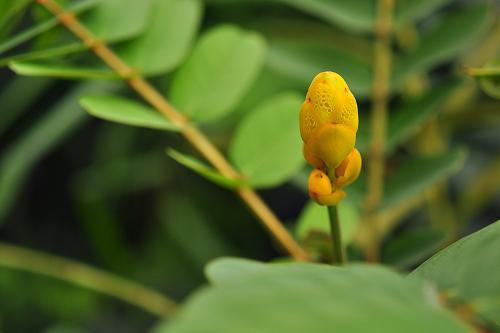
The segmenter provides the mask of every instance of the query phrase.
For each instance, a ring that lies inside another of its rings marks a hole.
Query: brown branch
[[[146,101],[173,123],[181,127],[183,136],[223,175],[230,178],[241,178],[239,174],[202,132],[192,125],[185,116],[178,111],[146,80],[123,61],[102,41],[98,39],[84,26],[80,22],[73,13],[65,11],[55,0],[36,0],[44,7],[57,17],[64,26],[80,39],[104,62],[119,75]],[[308,255],[293,238],[279,220],[252,188],[245,187],[237,189],[237,193],[264,225],[271,234],[294,259],[304,261],[308,260]]]
[[[372,135],[371,144],[368,157],[369,159],[367,180],[366,215],[371,225],[378,223],[374,213],[382,200],[384,188],[385,160],[384,153],[386,141],[387,115],[389,91],[390,87],[391,63],[391,35],[394,4],[394,0],[378,0],[377,19],[375,28],[374,71],[374,78],[372,90],[373,99],[371,119]],[[367,251],[367,258],[370,262],[378,260],[378,237],[374,231],[372,244]]]

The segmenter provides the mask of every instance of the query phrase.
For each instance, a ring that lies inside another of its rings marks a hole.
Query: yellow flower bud
[[[356,101],[345,81],[341,76],[333,72],[321,72],[312,81],[300,111],[300,133],[304,143],[303,150],[304,158],[316,169],[311,172],[308,182],[310,196],[321,205],[336,205],[347,195],[341,188],[350,184],[358,177],[361,169],[361,157],[358,150],[354,148],[358,126],[358,113]]]
[[[347,157],[335,171],[335,186],[338,188],[343,187],[349,185],[355,181],[358,177],[360,173],[362,165],[362,161],[361,156],[358,150],[355,147]]]
[[[332,185],[330,178],[322,171],[318,169],[314,169],[311,173],[308,180],[308,187],[310,196],[317,202],[322,205],[334,205],[341,201],[346,195],[345,191],[339,190],[334,191]]]

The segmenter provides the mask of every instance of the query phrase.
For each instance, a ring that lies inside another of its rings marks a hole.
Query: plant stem
[[[372,92],[373,96],[373,102],[371,119],[372,137],[368,159],[369,157],[367,180],[366,214],[365,215],[368,219],[368,224],[372,226],[373,231],[372,235],[373,239],[366,253],[368,261],[377,261],[379,256],[378,251],[378,237],[376,231],[377,220],[374,214],[382,199],[384,187],[385,159],[384,155],[386,140],[387,114],[391,72],[391,35],[394,0],[378,0],[378,12],[375,30],[374,79]]]
[[[26,271],[47,276],[58,279],[111,296],[123,301],[141,308],[150,313],[162,317],[170,315],[176,310],[176,303],[165,296],[155,291],[136,283],[81,263],[17,246],[4,243],[0,243],[0,266]]]
[[[197,129],[183,114],[178,111],[147,81],[136,71],[125,63],[102,41],[96,38],[71,12],[66,12],[55,0],[36,0],[44,7],[57,17],[61,23],[76,36],[82,40],[96,55],[121,77],[145,100],[174,124],[182,128],[182,135],[225,177],[238,179],[242,177],[224,157],[202,132]],[[240,197],[261,221],[271,234],[294,259],[304,261],[309,259],[308,255],[293,238],[284,226],[252,188],[243,187],[236,190]]]
[[[346,263],[346,258],[344,250],[342,244],[341,235],[341,231],[339,217],[337,205],[327,206],[330,224],[331,234],[331,239],[333,251],[333,255],[332,264],[337,265],[341,265]]]

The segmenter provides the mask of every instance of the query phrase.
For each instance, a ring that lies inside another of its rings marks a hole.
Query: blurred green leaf
[[[340,0],[310,0],[306,1],[300,0],[274,0],[277,2],[286,4],[323,19],[329,22],[357,32],[364,32],[372,30],[375,20],[375,1],[371,0],[358,1]]]
[[[275,186],[285,181],[300,169],[304,162],[302,155],[302,143],[298,134],[298,111],[303,100],[299,95],[292,93],[285,93],[274,97],[266,101],[245,117],[237,129],[229,150],[230,157],[237,167],[253,186],[262,188]]]
[[[101,0],[96,8],[83,18],[83,24],[87,26],[96,36],[109,42],[117,41],[129,38],[140,34],[148,25],[151,3],[152,0]]]
[[[51,16],[51,18],[35,25],[13,36],[7,40],[0,44],[0,54],[1,54],[25,42],[26,42],[39,35],[45,33],[51,29],[58,26],[60,22],[57,18]],[[94,7],[98,2],[97,0],[82,0],[67,8],[67,9],[72,11],[75,14],[79,14],[84,12]]]
[[[491,15],[492,9],[490,5],[483,3],[477,3],[477,4],[465,7],[450,14],[445,15],[438,25],[424,34],[421,39],[417,48],[399,59],[395,64],[393,79],[393,86],[397,88],[402,85],[405,79],[420,72],[426,71],[439,64],[452,59],[459,53],[470,47],[478,40],[489,25],[491,21]]]
[[[212,121],[225,115],[238,103],[259,73],[263,62],[266,47],[264,41],[260,35],[242,30],[235,26],[226,25],[214,28],[203,35],[197,43],[192,53],[173,78],[170,94],[173,104],[189,116],[198,121]]]
[[[238,283],[243,278],[245,278],[252,274],[255,274],[267,270],[269,267],[262,263],[252,260],[240,258],[222,257],[214,260],[205,266],[205,274],[210,283],[210,284],[221,287],[227,284],[234,282]]]
[[[9,20],[11,17],[21,11],[29,5],[32,0],[15,0],[17,1],[9,0],[0,0],[0,27],[2,27],[5,23],[5,21]]]
[[[171,70],[178,66],[184,59],[191,45],[199,26],[202,14],[202,4],[197,0],[152,0],[152,11],[147,28],[144,33],[137,38],[122,45],[118,48],[118,52],[128,64],[137,69],[142,73],[148,75],[157,75]],[[141,1],[131,0],[132,2],[142,3]]]
[[[220,256],[232,253],[232,249],[222,233],[216,227],[213,222],[207,216],[205,211],[197,205],[197,202],[190,197],[192,195],[179,191],[170,192],[164,199],[159,207],[163,225],[169,237],[184,253],[188,260],[194,263],[196,268],[200,269],[210,260]]]
[[[198,292],[187,303],[176,318],[158,327],[154,333],[194,332],[258,332],[262,333],[273,332],[327,332],[333,330],[340,332],[362,332],[366,331],[391,332],[468,332],[469,328],[438,305],[436,297],[418,281],[406,279],[398,274],[380,266],[353,265],[340,268],[325,265],[300,263],[263,265],[262,270],[252,263],[246,270],[242,268],[248,261],[242,261],[238,268],[244,273],[239,275],[231,269],[237,261],[217,261],[210,269],[213,272],[229,272],[231,276],[215,275],[218,280],[216,285]],[[227,269],[216,265],[228,265]]]
[[[329,236],[330,236],[330,225],[326,206],[321,206],[313,201],[309,201],[302,211],[298,218],[296,233],[299,239],[306,239],[310,232],[321,232]],[[339,214],[339,218],[342,223],[342,241],[346,244],[350,242],[358,225],[360,217],[355,205],[347,199],[344,199],[338,206]]]
[[[179,127],[169,121],[161,114],[155,110],[139,102],[129,99],[117,96],[110,95],[102,96],[85,96],[80,99],[80,104],[87,112],[93,116],[101,119],[126,125],[171,131],[180,131]]]
[[[461,149],[455,149],[435,156],[415,157],[411,158],[390,175],[387,181],[385,194],[381,209],[384,210],[399,204],[407,199],[418,195],[436,183],[445,179],[458,170],[463,164],[465,157],[465,152]]]
[[[0,67],[5,66],[14,61],[30,61],[42,59],[52,59],[58,57],[65,56],[79,52],[87,51],[88,47],[83,44],[79,42],[68,44],[66,45],[48,48],[17,54],[0,59]]]
[[[356,32],[367,32],[372,31],[375,25],[376,9],[376,0],[351,1],[347,0],[310,0],[306,1],[300,0],[274,0],[277,2],[286,4],[310,14],[314,15],[331,23]],[[394,4],[396,5],[394,17],[396,25],[399,26],[419,20],[427,16],[441,6],[452,0],[421,0],[417,1],[411,0],[399,0]]]
[[[14,143],[1,155],[0,164],[0,223],[4,222],[9,209],[16,200],[22,186],[30,171],[41,158],[58,144],[70,133],[80,126],[86,120],[86,114],[81,110],[76,101],[80,94],[102,89],[102,85],[97,85],[83,85],[75,89],[68,94],[58,103],[41,119],[32,126],[27,133]]]
[[[57,64],[46,64],[30,62],[20,62],[14,61],[9,64],[9,68],[19,75],[49,77],[54,77],[68,79],[92,79],[115,80],[121,79],[118,75],[109,70],[89,68],[83,68],[80,66]]]
[[[426,228],[419,228],[414,230],[405,231],[401,234],[398,234],[387,242],[382,249],[382,262],[389,265],[401,268],[408,268],[426,259],[442,247],[448,239],[448,235],[445,231],[441,230]]]
[[[421,0],[417,1],[411,0],[397,0],[396,2],[395,23],[398,27],[427,17],[432,14],[435,10],[444,5],[453,1],[454,0]]]
[[[2,106],[2,114],[0,118],[0,135],[11,126],[13,122],[23,114],[21,113],[28,111],[28,107],[44,94],[53,81],[52,80],[43,78],[37,78],[15,77],[0,93],[0,102]]]
[[[455,94],[463,82],[456,80],[443,82],[440,86],[433,88],[421,96],[404,102],[401,106],[394,111],[389,120],[388,129],[387,147],[386,148],[389,152],[394,150],[398,145],[407,140],[422,126],[424,122],[439,112],[440,108],[449,98]]]
[[[214,169],[201,162],[193,157],[186,155],[180,153],[170,148],[167,152],[168,155],[176,161],[189,169],[194,171],[203,177],[209,180],[222,187],[230,189],[234,189],[243,185],[243,181],[239,180],[231,179],[224,176]]]
[[[327,70],[334,70],[344,77],[349,86],[356,96],[368,96],[371,90],[373,69],[370,64],[363,61],[355,55],[324,43],[310,40],[301,40],[297,39],[279,42],[275,42],[271,44],[266,64],[270,69],[292,80],[294,80],[302,87],[307,87],[314,76],[318,73]]]
[[[496,326],[500,327],[500,283],[500,267],[497,254],[500,253],[500,222],[498,221],[456,242],[432,257],[411,273],[411,277],[433,281],[441,291],[445,292],[452,298],[466,303],[486,319],[491,320]]]
[[[497,59],[490,62],[482,68],[473,69],[469,69],[467,72],[468,74],[478,78],[482,89],[486,94],[493,98],[500,99],[500,59]]]

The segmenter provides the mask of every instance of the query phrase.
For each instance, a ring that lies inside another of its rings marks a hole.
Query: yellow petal
[[[360,173],[362,165],[362,161],[361,156],[358,150],[355,147],[345,160],[345,164],[343,161],[341,164],[336,170],[336,177],[335,184],[337,188],[343,187],[348,185],[354,182],[358,177]]]
[[[332,186],[331,181],[327,175],[322,171],[318,169],[314,169],[311,173],[308,179],[308,189],[310,194],[313,198],[319,195],[326,195],[332,193]]]
[[[348,126],[340,124],[326,124],[314,132],[306,143],[307,147],[305,150],[317,159],[322,160],[330,171],[338,167],[340,163],[344,160],[354,147],[356,137],[354,131]]]

